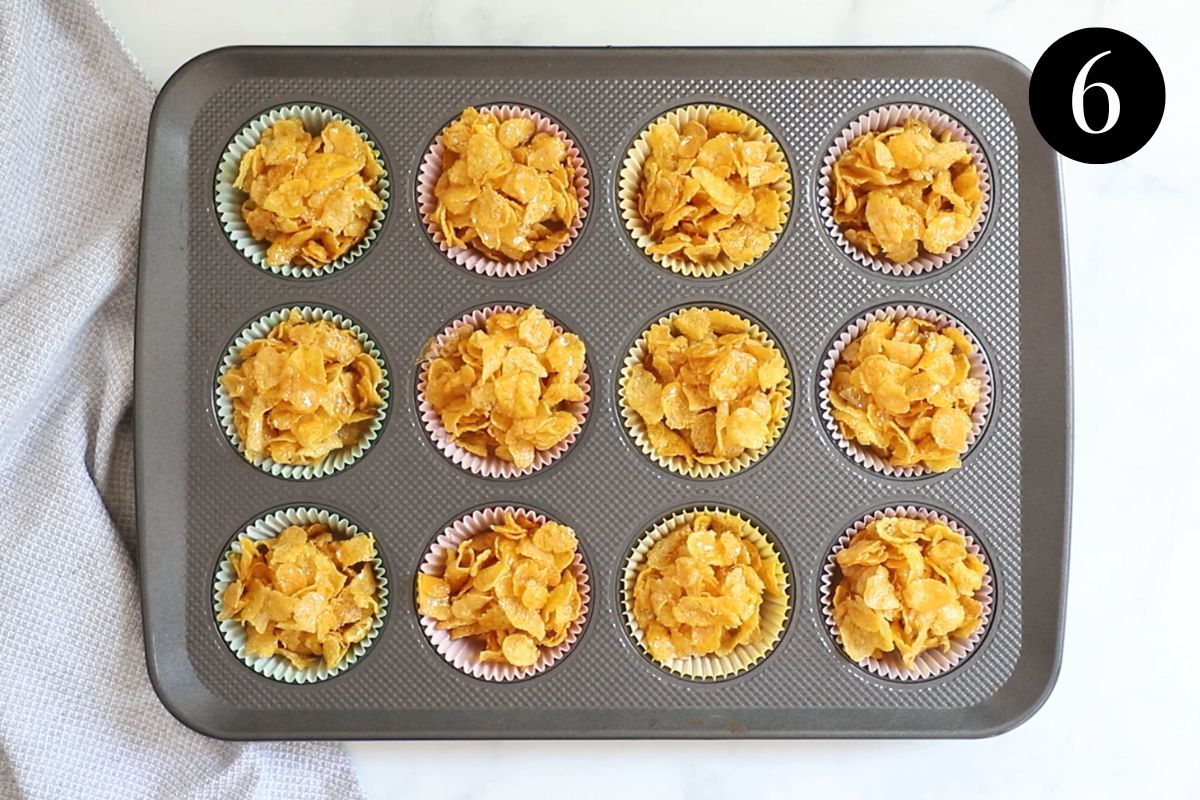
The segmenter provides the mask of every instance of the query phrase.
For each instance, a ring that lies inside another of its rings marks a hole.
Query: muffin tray
[[[995,735],[1029,718],[1050,693],[1060,664],[1070,505],[1070,373],[1066,260],[1057,163],[1027,114],[1028,71],[1000,53],[968,48],[758,49],[229,48],[202,55],[181,68],[162,90],[151,119],[144,192],[138,288],[135,393],[139,555],[148,674],[167,708],[196,731],[225,738],[961,737]],[[449,523],[476,509],[513,504],[544,513],[575,528],[591,581],[590,612],[576,644],[545,673],[507,684],[471,678],[441,658],[421,630],[413,596],[414,577],[429,546]],[[323,682],[291,685],[255,673],[226,646],[213,615],[213,573],[232,536],[272,511],[292,507],[327,509],[375,533],[392,598],[379,636],[354,666]],[[422,425],[414,395],[419,364],[428,339],[469,310],[507,304],[537,304],[587,343],[592,402],[582,433],[561,459],[531,475],[508,480],[474,476],[438,453]],[[616,185],[624,155],[643,128],[665,111],[694,102],[733,106],[762,122],[784,149],[794,182],[790,217],[776,245],[758,263],[726,277],[690,279],[658,266],[637,247],[621,221]],[[820,418],[818,373],[835,337],[854,319],[885,305],[917,305],[951,314],[978,337],[992,370],[992,402],[986,426],[959,470],[917,478],[890,477],[857,464],[836,446]],[[959,666],[927,681],[888,681],[847,660],[821,619],[820,577],[829,552],[848,526],[872,511],[901,504],[951,515],[976,538],[993,573],[994,604],[982,641]],[[782,437],[760,461],[727,478],[691,480],[658,467],[635,446],[619,417],[616,382],[626,353],[639,334],[667,311],[694,303],[730,308],[759,323],[783,349],[792,371],[792,406]],[[214,379],[231,340],[262,315],[291,305],[321,307],[356,321],[381,350],[392,384],[386,419],[371,448],[344,470],[308,480],[275,476],[248,464],[230,444],[217,418]],[[641,654],[625,629],[617,601],[622,567],[639,535],[676,509],[706,505],[736,509],[774,537],[791,576],[791,609],[782,640],[756,667],[726,680],[702,682],[670,675]],[[388,171],[391,199],[376,240],[346,269],[310,278],[275,275],[243,258],[223,230],[214,200],[214,174],[231,139],[260,113],[289,104],[320,105],[356,122],[381,149]],[[556,120],[580,148],[592,192],[582,232],[558,259],[525,277],[487,277],[458,266],[433,244],[416,207],[418,169],[434,137],[466,107],[503,103],[530,107]],[[967,251],[945,267],[912,278],[876,272],[850,259],[820,222],[818,171],[835,137],[865,110],[913,102],[945,111],[971,132],[990,165],[992,190],[983,230]]]

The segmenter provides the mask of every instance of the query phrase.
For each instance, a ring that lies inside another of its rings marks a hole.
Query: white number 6
[[[1110,85],[1104,82],[1086,83],[1088,73],[1093,64],[1112,51],[1104,51],[1090,59],[1082,68],[1075,80],[1072,91],[1071,99],[1073,116],[1076,123],[1084,132],[1091,134],[1101,134],[1113,129],[1118,119],[1120,111],[1120,101],[1116,90]],[[1106,92],[1108,103],[1108,115],[1105,125],[1097,130],[1090,127],[1087,122],[1084,112],[1084,97],[1087,91],[1094,88],[1098,88]]]

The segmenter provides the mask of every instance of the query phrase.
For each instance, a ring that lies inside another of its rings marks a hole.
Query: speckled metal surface
[[[235,738],[356,737],[984,735],[1011,727],[1036,709],[1054,681],[1060,645],[1069,505],[1069,379],[1065,264],[1055,158],[1033,131],[1025,106],[1027,72],[998,54],[974,50],[452,50],[243,48],[210,53],[184,67],[164,90],[152,120],[142,237],[136,377],[140,541],[149,668],[166,706],[199,731]],[[213,620],[210,590],[214,568],[230,535],[258,516],[292,503],[328,507],[376,533],[395,599],[380,637],[358,664],[329,682],[299,687],[274,682],[247,669],[226,647]],[[593,581],[592,611],[583,635],[564,660],[540,676],[506,686],[475,680],[446,663],[426,641],[407,590],[427,547],[447,523],[480,506],[511,503],[535,508],[576,528]],[[898,502],[943,508],[968,526],[989,555],[998,590],[996,611],[983,642],[959,668],[930,681],[903,685],[872,676],[842,656],[820,621],[816,585],[826,553],[846,526],[869,510]],[[594,399],[584,432],[563,459],[529,477],[505,481],[472,476],[440,455],[421,426],[413,395],[418,355],[427,339],[472,307],[505,302],[539,305],[587,342]],[[865,470],[842,455],[821,426],[816,402],[818,365],[836,333],[867,309],[899,301],[936,307],[965,322],[982,342],[992,365],[996,395],[987,428],[959,471],[916,480],[891,479]],[[326,104],[359,121],[382,148],[390,171],[393,201],[377,241],[354,265],[327,277],[290,280],[245,262],[225,237],[213,207],[213,171],[229,139],[262,110],[287,101]],[[633,137],[660,112],[691,102],[716,102],[738,107],[762,121],[784,147],[794,178],[793,212],[778,245],[758,264],[718,280],[679,277],[655,264],[635,247],[619,218],[614,182]],[[284,480],[247,465],[220,432],[213,409],[213,379],[230,337],[265,312],[292,302],[334,309],[357,321],[385,353],[394,389],[388,419],[374,446],[347,470],[318,480]],[[781,643],[759,666],[733,679],[703,685],[668,675],[639,654],[624,631],[617,609],[617,577],[633,539],[667,513],[697,503],[740,509],[769,530],[784,552],[793,578],[792,616]],[[817,164],[846,122],[872,106],[909,100],[935,106],[960,119],[986,151],[994,181],[991,211],[980,240],[952,266],[918,278],[889,278],[849,261],[821,226],[815,203]],[[694,302],[722,304],[759,320],[786,352],[794,381],[792,415],[778,444],[759,462],[730,478],[688,480],[655,466],[632,444],[616,411],[615,381],[628,348],[644,327],[670,308]],[[591,207],[580,238],[554,264],[523,278],[487,278],[458,267],[433,247],[415,209],[416,169],[432,137],[465,106],[499,102],[527,104],[560,121],[583,151],[593,186]]]

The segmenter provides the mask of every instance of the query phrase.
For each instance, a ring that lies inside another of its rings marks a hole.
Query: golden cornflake
[[[537,131],[534,120],[520,116],[501,121],[495,115],[468,108],[440,135],[443,144],[442,171],[433,190],[438,203],[428,222],[438,225],[449,246],[474,249],[496,261],[523,261],[542,253],[550,253],[567,242],[581,211],[575,185],[576,171],[563,136]]]
[[[316,266],[330,264],[363,239],[376,213],[384,207],[378,192],[378,178],[384,173],[368,143],[348,124],[336,119],[327,123],[318,138],[309,134],[299,119],[283,119],[264,131],[258,144],[243,156],[234,186],[249,195],[242,205],[242,215],[254,238],[270,243],[265,260],[274,267],[287,264]]]
[[[937,473],[958,467],[973,428],[972,413],[981,399],[982,381],[970,375],[973,346],[962,332],[951,325],[940,329],[934,323],[911,317],[898,320],[888,319],[871,322],[863,333],[845,347],[833,373],[828,394],[833,416],[843,437],[881,455],[892,467],[925,467]]]
[[[832,216],[848,241],[873,256],[883,253],[891,262],[903,264],[916,259],[921,252],[940,255],[967,236],[981,216],[983,196],[978,172],[964,142],[953,140],[949,131],[936,138],[927,124],[911,118],[902,125],[879,132],[869,132],[856,137],[838,157],[832,168],[835,192]]]
[[[723,463],[768,446],[777,436],[786,413],[787,366],[777,347],[750,332],[750,322],[734,313],[716,309],[688,308],[652,326],[645,335],[644,359],[630,368],[621,391],[627,407],[641,418],[651,449],[662,458],[682,457],[688,465]]]
[[[460,326],[453,339],[446,342],[428,367],[425,397],[459,447],[481,457],[494,456],[523,469],[532,465],[537,451],[550,450],[576,432],[579,424],[571,407],[585,399],[577,380],[584,368],[586,351],[582,340],[573,333],[558,333],[540,308],[530,306],[517,313],[497,312],[488,317],[481,330],[470,324]]]
[[[383,402],[378,392],[383,373],[376,359],[364,350],[357,336],[325,319],[306,323],[297,309],[291,309],[288,318],[275,326],[264,338],[250,341],[236,354],[239,361],[219,378],[232,401],[234,425],[248,460],[255,461],[267,457],[279,464],[316,464],[330,453],[360,441],[369,425],[378,415]]]
[[[729,109],[713,108],[703,123],[692,119],[678,127],[667,121],[652,124],[646,137],[651,150],[644,163],[636,205],[654,243],[647,248],[648,254],[670,256],[701,265],[725,259],[734,266],[745,266],[764,254],[784,224],[790,179],[778,144],[747,130],[750,118]]]
[[[419,614],[434,619],[438,628],[449,631],[452,638],[474,637],[482,642],[478,662],[504,662],[520,668],[534,665],[545,648],[555,647],[565,641],[572,625],[582,615],[582,600],[573,570],[578,541],[571,529],[551,520],[540,525],[523,514],[505,513],[503,521],[459,543],[457,548],[445,548],[446,567],[441,577],[418,572],[416,589]]]
[[[222,593],[219,620],[232,619],[244,625],[247,652],[263,658],[279,655],[299,669],[308,668],[321,661],[330,670],[341,662],[353,644],[363,641],[373,628],[380,612],[377,579],[372,561],[376,556],[375,541],[370,532],[337,539],[325,525],[318,523],[305,526],[291,525],[274,538],[256,540],[244,535],[239,538],[240,553],[231,551],[228,558],[237,578]]]
[[[835,558],[841,574],[833,594],[833,616],[845,651],[851,659],[880,658],[886,653],[898,652],[906,666],[912,667],[920,654],[935,648],[948,652],[952,640],[969,637],[981,624],[983,607],[975,597],[982,585],[986,567],[978,557],[967,551],[965,537],[939,521],[887,516],[869,523],[854,536]]]
[[[648,552],[644,563],[639,567],[633,589],[632,617],[643,634],[643,644],[654,659],[661,662],[694,656],[727,655],[740,645],[755,641],[760,635],[760,610],[765,597],[783,597],[785,578],[781,562],[774,556],[763,557],[750,538],[747,523],[726,512],[697,513],[689,524],[682,524],[654,544]]]

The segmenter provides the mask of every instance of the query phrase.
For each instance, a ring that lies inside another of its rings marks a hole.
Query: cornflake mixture
[[[378,192],[378,178],[384,173],[371,148],[347,123],[335,119],[327,123],[317,138],[309,134],[299,119],[284,119],[264,131],[258,144],[243,156],[234,186],[249,195],[242,205],[242,215],[254,238],[270,243],[265,260],[271,266],[294,265],[323,266],[341,257],[364,238],[375,214],[384,207]]]
[[[969,234],[982,214],[982,193],[979,176],[964,142],[953,140],[949,131],[936,138],[927,124],[910,118],[904,125],[857,136],[835,161],[832,170],[834,188],[833,219],[849,242],[872,256],[881,254],[898,265],[913,261],[921,253],[942,254]]]
[[[424,396],[458,446],[480,457],[494,456],[523,469],[533,465],[536,452],[551,449],[572,435],[580,425],[571,408],[586,396],[577,381],[584,368],[586,351],[582,340],[573,333],[558,333],[540,308],[530,306],[516,313],[498,312],[488,317],[480,330],[469,324],[461,326],[451,340],[446,341],[429,365]]]
[[[369,532],[338,540],[323,523],[305,526],[291,525],[275,538],[256,540],[244,535],[239,538],[241,553],[231,552],[228,557],[237,577],[222,594],[220,620],[233,619],[245,627],[247,652],[262,658],[280,655],[298,669],[307,669],[320,661],[330,670],[341,662],[351,646],[366,639],[380,611],[377,580],[372,560],[376,557],[375,540]]]
[[[503,662],[519,668],[534,665],[545,650],[565,642],[571,627],[582,615],[582,600],[573,570],[578,542],[571,528],[550,520],[540,525],[523,515],[505,514],[502,522],[491,526],[490,530],[462,541],[455,549],[445,548],[446,566],[442,576],[417,573],[418,613],[435,620],[438,628],[449,631],[452,639],[473,637],[482,641],[479,662]]]
[[[784,392],[788,367],[776,347],[750,334],[750,322],[739,316],[720,309],[690,308],[652,326],[646,334],[645,358],[630,368],[622,390],[626,405],[641,418],[652,450],[664,458],[680,457],[688,464],[719,464],[765,447],[776,438],[786,413]]]
[[[266,457],[279,464],[308,465],[319,463],[330,453],[359,442],[384,403],[378,392],[382,379],[382,369],[353,333],[325,320],[307,323],[294,308],[287,319],[276,325],[265,338],[249,341],[238,354],[239,361],[219,378],[232,401],[234,426],[248,461],[254,462]]]
[[[501,122],[495,115],[468,108],[440,136],[445,148],[441,173],[433,191],[438,203],[430,222],[436,222],[450,247],[472,248],[497,261],[523,261],[542,253],[551,253],[568,241],[571,229],[581,213],[575,186],[575,169],[562,136],[536,130],[535,120],[518,116]]]
[[[784,222],[788,174],[777,143],[743,134],[749,120],[744,115],[725,108],[712,109],[703,123],[692,119],[678,128],[667,122],[652,124],[647,138],[651,151],[644,164],[637,201],[639,213],[648,226],[653,243],[646,251],[652,255],[670,255],[699,265],[726,259],[736,268],[751,263],[767,251]]]
[[[784,597],[784,574],[781,562],[773,556],[764,558],[747,536],[746,524],[733,515],[722,513],[698,513],[689,524],[683,524],[652,545],[634,580],[632,609],[634,620],[643,633],[643,642],[650,655],[660,663],[693,656],[728,655],[741,644],[755,641],[760,636],[761,608],[765,597]]]
[[[933,323],[910,317],[897,321],[889,319],[873,321],[861,335],[846,346],[834,370],[828,395],[833,417],[843,437],[877,453],[894,467],[923,466],[935,472],[942,472],[958,467],[973,427],[972,414],[981,397],[982,381],[970,375],[973,346],[961,331],[950,325],[940,328]]]
[[[899,652],[905,665],[911,668],[919,655],[933,648],[949,651],[952,639],[964,639],[976,631],[982,620],[982,606],[975,596],[982,584],[986,568],[979,558],[967,551],[964,537],[941,522],[897,517],[884,517],[866,524],[835,557],[842,574],[833,594],[833,616],[845,651],[851,659],[880,658],[886,653]]]

